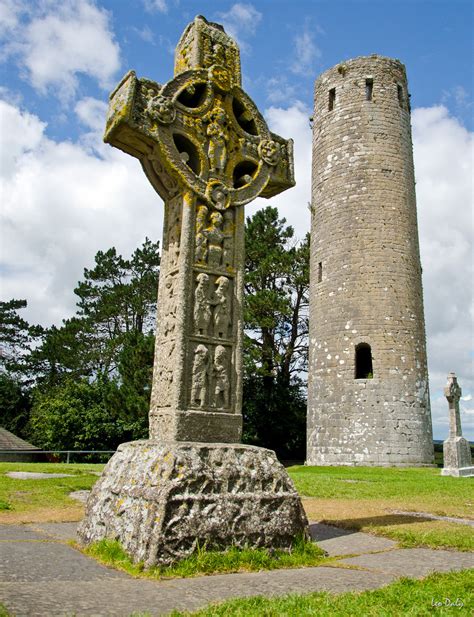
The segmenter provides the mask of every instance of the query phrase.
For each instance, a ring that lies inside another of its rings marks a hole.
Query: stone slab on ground
[[[43,523],[25,525],[0,525],[0,601],[17,617],[63,617],[68,614],[77,617],[128,617],[134,612],[146,612],[153,616],[169,614],[173,610],[195,610],[211,603],[238,597],[247,597],[259,595],[271,596],[322,591],[337,593],[379,588],[403,576],[420,577],[433,570],[444,571],[474,567],[474,554],[424,549],[386,549],[384,553],[363,555],[340,561],[348,565],[357,565],[362,569],[347,569],[324,566],[309,568],[195,577],[190,579],[149,580],[135,579],[124,573],[107,568],[69,546],[65,541],[74,538],[76,523]],[[313,532],[324,542],[340,542],[350,543],[351,539],[369,534],[352,533],[325,525],[313,526]],[[365,544],[350,547],[349,554],[355,554],[363,545],[370,550],[374,547],[365,538]]]
[[[397,576],[422,577],[434,572],[446,572],[474,568],[474,553],[440,550],[434,550],[422,548],[415,548],[411,549],[398,549],[382,553],[362,555],[341,560],[342,564],[357,566],[380,572],[392,574]]]
[[[313,523],[309,525],[312,539],[330,556],[334,556],[349,555],[382,551],[395,548],[397,545],[396,541],[352,530],[346,530],[327,525],[320,523]]]
[[[0,583],[0,600],[18,617],[63,617],[67,615],[100,617],[105,616],[128,617],[134,612],[148,612],[153,616],[169,614],[173,609],[184,610],[196,610],[211,603],[238,597],[249,597],[258,595],[277,596],[292,592],[303,593],[326,591],[337,593],[349,590],[361,591],[381,587],[395,579],[393,575],[321,567],[293,570],[284,570],[265,572],[219,575],[195,578],[154,581],[140,579],[103,577],[94,581],[68,580],[21,583]]]
[[[35,480],[45,479],[60,478],[73,477],[75,474],[53,473],[29,472],[17,472],[14,471],[4,474],[13,479],[28,480],[34,479]]]

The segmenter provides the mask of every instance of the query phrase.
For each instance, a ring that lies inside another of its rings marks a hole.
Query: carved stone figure
[[[214,394],[214,406],[217,408],[229,408],[229,387],[230,385],[228,373],[228,362],[227,351],[225,347],[221,345],[217,345],[215,349],[213,368],[215,381]]]
[[[199,405],[201,408],[205,406],[207,401],[208,386],[209,352],[206,346],[200,343],[196,348],[194,354],[194,358],[192,372],[192,381],[191,400],[192,404]]]
[[[164,297],[164,304],[163,311],[164,325],[163,330],[165,337],[167,337],[173,334],[175,328],[176,312],[175,281],[174,277],[170,276],[165,278],[165,285],[166,293]]]
[[[262,140],[258,147],[258,152],[262,159],[267,163],[273,166],[277,164],[279,156],[279,150],[278,145],[275,141],[271,140]]]
[[[234,230],[234,219],[233,212],[227,209],[224,213],[223,235],[224,233],[223,242],[223,257],[222,255],[223,266],[227,268],[232,266],[233,262]]]
[[[227,159],[227,150],[226,145],[228,140],[227,115],[222,107],[222,103],[218,98],[214,107],[207,117],[209,124],[207,128],[207,135],[209,139],[208,149],[209,165],[210,171],[219,174],[223,172]]]
[[[214,211],[210,217],[210,225],[205,231],[208,242],[208,265],[215,268],[221,266],[222,252],[222,245],[224,234],[222,228],[224,218],[221,213]]]
[[[153,90],[149,90],[148,93],[150,97],[147,104],[147,112],[152,119],[163,124],[169,124],[174,121],[176,114],[176,110],[171,99],[161,94],[154,96]]]
[[[230,319],[230,313],[229,288],[230,283],[228,278],[224,276],[219,276],[215,282],[216,286],[215,295],[215,305],[213,318],[214,324],[214,336],[218,338],[227,338]]]
[[[207,222],[208,212],[208,208],[204,205],[200,205],[198,208],[196,218],[196,234],[195,257],[195,261],[198,263],[205,263],[207,258],[207,246],[208,244],[205,230]]]
[[[199,273],[196,278],[197,284],[195,292],[194,319],[195,332],[202,336],[207,336],[211,317],[211,311],[209,297],[209,276],[204,273]]]

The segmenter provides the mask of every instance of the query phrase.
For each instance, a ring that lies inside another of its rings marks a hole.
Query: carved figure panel
[[[201,204],[197,207],[196,224],[195,254],[195,262],[202,264],[207,263],[208,243],[207,236],[205,232],[208,221],[208,209],[205,205]]]
[[[160,338],[167,338],[171,337],[175,334],[177,302],[177,292],[176,287],[177,281],[177,277],[173,275],[166,275],[162,284],[164,284],[165,290],[161,298],[162,305],[161,310],[161,315],[163,322],[160,329]]]
[[[229,328],[231,321],[231,302],[230,295],[231,287],[229,277],[221,276],[215,280],[214,302],[213,325],[213,333],[215,338],[228,338]]]
[[[229,407],[230,378],[229,375],[229,361],[227,349],[221,345],[217,345],[214,352],[213,367],[214,390],[213,395],[213,406],[218,409],[224,409]]]
[[[169,201],[167,205],[168,209],[168,219],[167,240],[167,244],[166,248],[167,252],[167,260],[166,267],[168,271],[178,266],[180,251],[181,221],[181,214],[182,200],[177,198]]]
[[[208,347],[202,344],[198,344],[194,349],[194,353],[192,371],[191,401],[191,405],[202,408],[206,406],[208,402],[209,374],[209,352]]]
[[[172,389],[174,378],[173,371],[175,351],[175,341],[169,341],[162,343],[157,343],[155,350],[155,363],[152,394],[152,406],[157,408],[171,406]]]
[[[209,276],[205,273],[200,272],[196,277],[195,299],[194,308],[194,327],[195,333],[201,336],[207,336],[212,315],[211,310],[211,305],[209,295]]]

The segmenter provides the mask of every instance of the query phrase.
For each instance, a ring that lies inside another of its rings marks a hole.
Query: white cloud
[[[218,20],[222,23],[227,34],[236,40],[243,51],[248,51],[248,44],[244,41],[247,37],[255,35],[257,27],[262,18],[262,14],[250,3],[236,3],[226,12],[217,12]]]
[[[472,253],[473,137],[443,106],[414,110],[412,119],[420,243],[422,264],[433,423],[436,438],[445,438],[448,430],[447,404],[443,392],[448,372],[455,371],[466,398],[474,394],[473,345],[473,319],[474,315],[472,283],[473,257]],[[296,187],[285,192],[271,200],[272,205],[278,206],[280,212],[294,228],[301,239],[310,228],[310,214],[306,205],[310,201],[311,171],[311,132],[308,126],[309,108],[298,102],[287,108],[272,107],[264,112],[271,129],[282,136],[294,138],[295,148]],[[461,404],[463,428],[465,436],[474,439],[474,428],[468,418],[469,411],[466,404]],[[257,207],[264,207],[269,202],[258,200]],[[249,205],[248,212],[252,212],[255,206]]]
[[[90,97],[86,97],[77,102],[75,107],[75,111],[81,121],[86,127],[99,132],[103,130],[104,124],[104,118],[106,117],[107,109],[107,102]]]
[[[301,75],[305,75],[314,69],[314,64],[317,59],[321,57],[321,52],[314,40],[314,35],[306,26],[303,31],[295,37],[294,41],[295,47],[295,58],[290,68],[293,73]]]
[[[151,44],[155,44],[155,37],[153,32],[148,26],[144,26],[144,27],[140,29],[136,28],[133,28],[133,31],[144,41]]]
[[[119,47],[110,28],[108,12],[95,6],[90,0],[66,0],[62,2],[55,1],[44,4],[45,10],[41,10],[39,5],[30,13],[25,11],[22,23],[17,21],[6,40],[5,53],[15,56],[20,67],[22,77],[30,82],[33,87],[43,95],[53,88],[62,101],[69,101],[75,94],[78,87],[78,76],[83,73],[96,80],[101,88],[109,88],[112,84],[112,78],[120,66]]]
[[[167,13],[168,9],[166,0],[144,0],[143,3],[145,8],[148,12],[152,13],[156,12]]]
[[[442,429],[441,438],[447,434],[447,405],[443,392],[448,372],[455,371],[465,396],[470,396],[474,391],[473,348],[473,324],[474,310],[472,285],[473,275],[473,156],[474,134],[470,132],[442,106],[415,109],[412,116],[421,259],[423,268],[423,279],[431,394],[434,425]],[[470,432],[470,438],[474,437],[474,427],[464,417],[463,422],[464,433]]]
[[[19,17],[23,9],[22,3],[18,0],[0,0],[0,36],[3,36],[10,31],[16,28],[19,22]]]
[[[296,186],[284,192],[268,201],[260,198],[256,201],[256,205],[261,208],[271,205],[278,208],[281,216],[286,218],[288,223],[294,227],[297,238],[302,240],[310,228],[310,213],[308,204],[311,200],[311,148],[312,134],[309,124],[310,109],[298,100],[289,108],[271,107],[264,112],[265,117],[271,130],[285,138],[292,138],[294,142],[294,153]],[[247,210],[252,211],[254,206],[250,205]]]
[[[0,116],[6,120],[1,134],[10,146],[2,152],[2,170],[4,174],[0,179],[2,192],[1,233],[1,270],[3,274],[1,293],[3,298],[26,298],[29,306],[23,315],[32,323],[57,324],[75,312],[74,287],[82,276],[84,267],[91,267],[96,252],[115,246],[123,255],[129,255],[143,240],[146,235],[153,239],[161,238],[162,202],[147,181],[138,162],[118,151],[102,144],[99,134],[95,135],[96,149],[91,150],[92,133],[88,144],[52,141],[44,135],[45,124],[36,117],[0,100]],[[88,113],[96,105],[85,102],[81,112],[91,125],[97,121]]]

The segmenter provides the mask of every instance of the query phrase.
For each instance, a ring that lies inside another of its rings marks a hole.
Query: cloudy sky
[[[447,407],[442,392],[448,371],[455,371],[463,388],[463,425],[465,435],[474,440],[473,263],[472,243],[473,161],[473,4],[471,0],[265,0],[237,2],[221,0],[0,0],[0,99],[1,299],[26,298],[29,305],[23,315],[32,323],[57,324],[75,312],[74,287],[98,251],[114,246],[127,256],[147,237],[160,239],[163,207],[135,159],[102,144],[101,136],[109,91],[129,69],[162,83],[172,78],[174,47],[187,23],[198,13],[222,24],[241,46],[244,88],[263,112],[273,131],[294,139],[297,187],[272,200],[302,238],[309,228],[311,134],[308,119],[311,114],[313,81],[319,73],[345,59],[375,53],[400,58],[407,67],[412,105],[412,119],[433,417],[435,439],[447,437]],[[246,208],[249,214],[268,203],[260,199]]]

